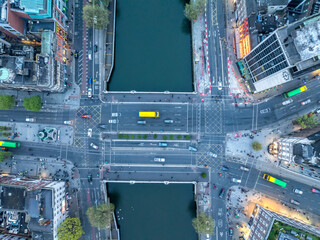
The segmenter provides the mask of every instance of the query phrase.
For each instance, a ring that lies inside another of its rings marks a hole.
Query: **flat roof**
[[[16,210],[21,210],[21,211],[25,209],[25,189],[20,187],[16,187],[0,186],[0,190],[1,188],[2,190],[0,197],[1,203],[0,202],[1,207],[5,209]]]

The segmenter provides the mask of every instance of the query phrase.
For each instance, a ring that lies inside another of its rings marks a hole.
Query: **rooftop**
[[[0,205],[2,209],[11,210],[24,210],[25,208],[25,189],[21,187],[12,187],[0,186],[1,191],[2,189],[0,196],[0,201],[1,201]]]

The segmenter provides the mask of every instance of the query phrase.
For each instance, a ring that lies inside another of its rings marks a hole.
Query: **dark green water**
[[[116,34],[115,55],[115,64],[108,88],[109,91],[128,91],[132,90],[141,91],[185,91],[189,92],[193,91],[192,80],[192,72],[190,23],[183,15],[185,0],[117,0]]]
[[[171,184],[167,185],[161,184],[134,184],[134,185],[119,183],[112,183],[108,185],[108,191],[111,201],[116,207],[116,214],[118,219],[118,225],[120,229],[121,240],[196,240],[197,236],[192,226],[192,220],[195,216],[195,203],[193,199],[193,184]]]

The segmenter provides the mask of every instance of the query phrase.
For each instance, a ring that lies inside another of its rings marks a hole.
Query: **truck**
[[[158,118],[159,116],[159,112],[139,112],[139,117],[149,117]]]
[[[267,174],[264,174],[263,177],[263,179],[273,183],[280,186],[285,188],[287,184],[287,183],[273,177]]]

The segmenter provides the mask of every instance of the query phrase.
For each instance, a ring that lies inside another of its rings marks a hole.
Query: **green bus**
[[[285,188],[287,185],[287,183],[273,177],[269,175],[265,174],[263,175],[263,179],[264,179],[275,184]]]
[[[3,141],[0,141],[0,147],[8,147],[15,148],[20,147],[20,143],[18,142]]]
[[[289,98],[295,95],[305,91],[307,90],[307,87],[305,86],[303,86],[301,87],[286,93],[284,93],[284,97],[287,98]]]

